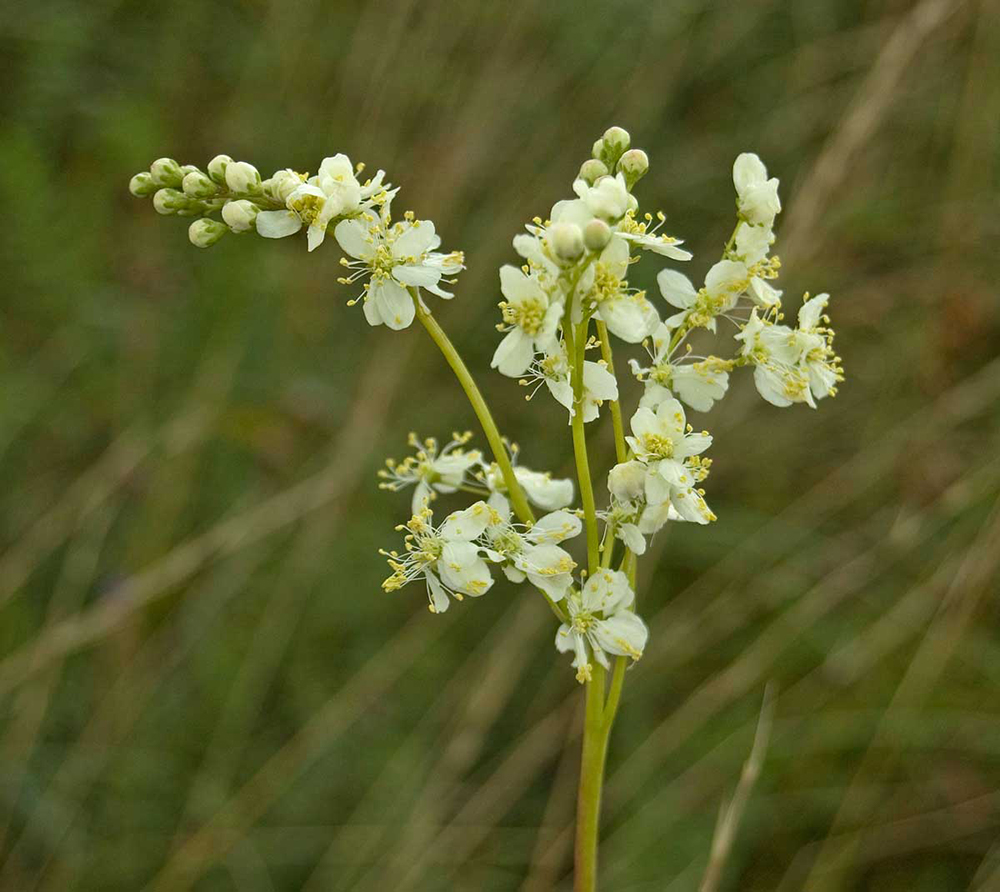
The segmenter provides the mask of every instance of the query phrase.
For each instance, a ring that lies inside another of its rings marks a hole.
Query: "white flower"
[[[308,225],[307,240],[308,250],[312,251],[324,241],[328,225],[335,219],[356,216],[374,203],[387,204],[394,193],[387,193],[383,186],[384,171],[380,171],[362,187],[355,174],[355,168],[348,157],[342,153],[322,159],[318,174],[303,182],[300,176],[289,170],[279,171],[271,179],[268,190],[285,203],[287,210],[263,211],[256,220],[258,234],[270,238],[282,238],[298,232],[303,225]]]
[[[415,484],[411,512],[416,514],[440,493],[454,493],[465,484],[475,482],[468,472],[482,464],[482,453],[475,449],[466,451],[463,447],[471,438],[471,432],[456,434],[439,452],[437,439],[429,438],[422,442],[411,432],[408,443],[418,450],[415,455],[407,456],[400,464],[391,459],[386,460],[386,467],[377,473],[383,481],[379,487],[395,492]]]
[[[621,501],[630,501],[643,497],[645,486],[646,465],[639,461],[634,459],[615,465],[608,474],[608,488],[613,497]]]
[[[796,402],[806,402],[814,405],[807,375],[797,366],[802,350],[795,331],[784,325],[778,325],[759,317],[755,307],[748,321],[734,338],[742,342],[741,355],[750,359],[754,365],[754,380],[758,391],[765,400],[778,407],[787,407]]]
[[[572,479],[566,478],[553,478],[550,473],[533,471],[525,467],[515,466],[514,473],[516,478],[524,490],[529,501],[544,510],[551,511],[566,507],[573,502],[574,495],[574,485]]]
[[[480,537],[496,514],[485,502],[479,501],[463,511],[452,512],[438,529],[433,526],[431,509],[424,508],[412,517],[409,523],[396,528],[405,532],[405,554],[382,551],[394,572],[382,583],[385,591],[394,591],[411,581],[423,579],[427,588],[431,612],[442,613],[449,608],[449,595],[460,601],[464,595],[476,597],[486,594],[493,582],[488,565],[481,555],[481,549],[475,540]]]
[[[729,383],[728,362],[717,357],[710,357],[704,360],[689,363],[672,365],[671,384],[673,390],[684,403],[697,411],[706,412],[727,393]]]
[[[828,302],[830,295],[823,293],[805,301],[798,314],[798,341],[800,349],[800,365],[806,372],[812,397],[820,399],[836,393],[836,384],[843,379],[843,374],[832,348],[833,330],[819,325],[823,319],[822,313]]]
[[[576,679],[582,683],[590,679],[592,671],[591,657],[604,668],[610,668],[608,655],[627,656],[637,661],[642,655],[648,638],[648,629],[640,617],[629,609],[634,600],[634,594],[624,573],[619,571],[601,570],[586,582],[581,593],[571,595],[566,602],[570,621],[560,626],[555,637],[556,648],[563,653],[572,651],[574,655],[573,665],[577,670]]]
[[[562,303],[550,302],[548,295],[535,276],[526,276],[520,269],[508,264],[500,268],[501,290],[506,300],[500,304],[507,333],[496,349],[490,365],[508,377],[519,377],[528,369],[536,352],[546,352],[555,348],[558,325],[563,313]]]
[[[658,235],[657,230],[666,220],[662,213],[657,213],[658,223],[651,227],[653,217],[647,214],[643,223],[637,222],[633,214],[629,213],[623,218],[618,227],[617,235],[645,250],[679,261],[686,261],[692,259],[692,254],[680,248],[684,241],[667,235]]]
[[[741,295],[749,285],[750,274],[745,264],[740,261],[725,259],[713,265],[707,273],[704,286],[700,291],[695,289],[690,280],[681,273],[671,270],[662,270],[657,277],[662,296],[672,305],[683,311],[668,318],[665,323],[671,328],[675,328],[685,322],[690,328],[703,327],[716,332],[716,317],[730,312],[736,305]]]
[[[548,353],[542,359],[532,364],[532,378],[543,381],[554,398],[569,411],[570,422],[575,414],[575,403],[570,369],[564,344],[559,344],[556,350]],[[599,414],[599,406],[606,400],[618,400],[617,380],[604,365],[596,362],[585,361],[583,365],[582,382],[583,386],[582,403],[582,416],[585,423],[595,420]]]
[[[515,477],[531,503],[546,511],[554,511],[569,506],[574,498],[574,484],[571,478],[553,478],[550,472],[539,472],[520,465],[514,465],[513,469]],[[491,492],[503,494],[507,493],[506,485],[499,466],[493,462],[486,470],[483,476],[484,481]]]
[[[265,193],[269,194],[276,200],[284,204],[293,191],[305,182],[306,177],[289,168],[276,171],[263,185]]]
[[[577,179],[573,185],[573,190],[581,199],[592,216],[611,221],[616,221],[623,217],[630,206],[630,197],[623,173],[618,173],[615,177],[607,176],[601,177],[592,186],[582,179]]]
[[[673,332],[667,323],[661,323],[653,334],[651,356],[653,365],[642,369],[635,360],[629,360],[632,370],[636,377],[646,382],[646,388],[639,405],[655,410],[664,401],[676,395],[690,407],[703,412],[709,411],[714,403],[726,394],[729,384],[729,373],[733,362],[714,356],[693,360],[686,356],[675,362],[671,360],[671,347]]]
[[[433,222],[409,219],[393,224],[386,205],[381,215],[366,210],[360,217],[343,220],[337,224],[334,233],[341,248],[355,260],[341,262],[353,272],[341,282],[350,283],[369,276],[363,296],[365,316],[370,325],[384,324],[395,331],[410,326],[415,314],[415,305],[407,287],[421,288],[448,299],[453,295],[438,287],[444,274],[464,268],[460,251],[445,255],[434,251],[440,244]]]
[[[696,486],[708,473],[702,460],[695,458],[711,446],[712,438],[707,432],[694,433],[687,424],[683,408],[676,399],[667,399],[655,411],[641,406],[632,417],[630,424],[633,435],[626,438],[637,459],[644,463],[649,470],[645,480],[645,497],[648,504],[657,505],[669,502],[683,519],[703,524],[716,519]]]
[[[733,167],[733,180],[738,196],[738,205],[741,215],[750,223],[770,226],[781,207],[778,191],[779,182],[777,178],[768,179],[766,168],[758,156],[752,153],[743,153],[737,157]]]
[[[572,585],[572,572],[576,565],[569,553],[556,544],[580,534],[583,524],[575,514],[564,510],[555,511],[542,517],[530,527],[512,523],[509,503],[503,495],[496,493],[490,497],[490,506],[495,512],[495,516],[483,535],[487,558],[496,563],[500,563],[507,578],[516,583],[528,581],[555,601],[561,600]]]
[[[706,276],[705,283],[705,291],[712,302],[716,314],[724,313],[735,307],[738,298],[747,288],[749,277],[749,273],[745,264],[740,261],[722,260],[712,266]]]
[[[628,289],[624,278],[627,272],[630,254],[628,242],[615,234],[597,260],[588,270],[588,277],[580,286],[581,292],[589,294],[589,299],[597,304],[597,313],[607,326],[609,331],[628,343],[639,343],[653,332],[660,321],[656,309],[647,299],[644,292]]]

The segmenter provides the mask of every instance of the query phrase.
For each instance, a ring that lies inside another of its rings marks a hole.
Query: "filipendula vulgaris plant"
[[[633,190],[650,166],[645,152],[631,147],[627,131],[613,126],[595,144],[572,186],[574,196],[557,202],[512,239],[520,262],[499,268],[501,335],[491,366],[536,393],[543,385],[567,419],[576,467],[576,482],[530,469],[519,462],[519,449],[501,433],[470,372],[438,321],[428,297],[448,299],[465,260],[461,251],[442,252],[435,225],[407,211],[394,221],[391,208],[397,193],[380,170],[370,179],[344,153],[323,159],[313,177],[287,168],[264,180],[253,165],[219,154],[204,170],[163,158],[131,179],[130,191],[150,198],[160,214],[195,217],[188,231],[192,244],[207,248],[232,233],[283,239],[305,230],[309,252],[323,244],[329,232],[344,254],[342,283],[358,290],[347,304],[361,303],[368,324],[402,331],[418,320],[456,375],[481,426],[492,455],[468,447],[472,433],[454,434],[447,443],[410,436],[411,455],[381,470],[381,487],[392,492],[413,489],[400,548],[383,552],[392,571],[382,586],[392,592],[416,581],[426,589],[431,613],[444,614],[452,602],[487,595],[499,574],[540,594],[556,618],[554,648],[569,655],[586,700],[577,812],[575,889],[585,892],[596,889],[598,821],[607,745],[628,667],[646,650],[649,632],[636,607],[638,565],[650,539],[668,523],[707,524],[716,520],[701,486],[709,475],[712,435],[689,424],[688,410],[705,413],[726,395],[733,371],[749,368],[761,397],[775,406],[810,405],[835,393],[843,371],[833,350],[826,295],[804,296],[795,327],[784,324],[772,225],[781,208],[777,184],[756,154],[741,153],[733,165],[737,218],[733,234],[700,285],[674,267],[692,259],[678,238],[663,233],[664,213],[642,213]],[[603,410],[610,412],[618,461],[607,474],[594,475],[588,454],[587,428]],[[699,328],[718,335],[731,325],[733,344],[727,356],[694,354],[688,337]],[[644,393],[627,423],[618,399],[618,376],[625,367],[644,384]],[[629,267],[648,256],[660,265],[657,296],[629,285]],[[434,505],[442,494],[475,502],[437,517]],[[579,563],[565,545],[583,532],[587,548]],[[613,339],[639,354],[616,364]],[[599,509],[594,480],[607,483]]]

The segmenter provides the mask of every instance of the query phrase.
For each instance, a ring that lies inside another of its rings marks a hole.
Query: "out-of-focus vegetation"
[[[409,498],[377,492],[375,472],[385,455],[403,455],[406,431],[437,435],[475,425],[456,385],[421,331],[371,330],[346,303],[333,243],[308,256],[303,242],[229,238],[207,252],[188,245],[185,225],[128,196],[128,178],[161,154],[202,165],[219,151],[273,168],[306,168],[338,150],[386,170],[404,189],[397,203],[435,220],[447,246],[468,253],[456,300],[437,311],[474,369],[485,371],[496,340],[497,271],[521,223],[562,197],[592,141],[612,122],[626,126],[653,163],[639,190],[695,252],[692,275],[702,276],[732,230],[731,162],[740,150],[758,151],[782,182],[785,210],[777,226],[786,295],[829,290],[848,382],[820,411],[770,408],[744,377],[703,423],[716,435],[708,497],[720,521],[709,528],[674,525],[643,566],[639,598],[654,633],[645,658],[630,675],[610,757],[602,868],[608,890],[696,889],[721,801],[736,784],[768,679],[778,690],[773,741],[725,874],[724,889],[931,891],[1000,887],[1000,641],[996,599],[1000,558],[1000,318],[997,295],[1000,15],[997,2],[621,2],[121,3],[9,3],[0,14],[3,197],[0,428],[0,887],[4,890],[546,890],[567,884],[581,697],[541,599],[499,583],[488,597],[433,618],[419,589],[384,595],[378,547],[392,543]],[[558,466],[570,457],[569,440],[513,382],[482,373],[482,385],[530,466]],[[610,430],[595,432],[599,460],[612,461]]]

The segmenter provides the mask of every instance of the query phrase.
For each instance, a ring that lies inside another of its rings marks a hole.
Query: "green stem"
[[[419,298],[413,294],[417,317],[440,350],[459,381],[482,427],[503,477],[514,512],[523,523],[534,523],[534,516],[523,490],[516,478],[505,444],[487,405],[470,372],[449,338],[433,316],[422,307]]]
[[[583,417],[583,374],[582,349],[577,342],[586,339],[590,321],[585,319],[575,331],[571,322],[566,325],[564,331],[568,355],[571,365],[571,375],[574,397],[574,412],[572,420],[572,436],[581,500],[584,512],[588,557],[588,572],[591,576],[598,570],[600,561],[599,536],[594,495],[587,451],[585,428]]]
[[[609,403],[614,432],[617,462],[622,463],[627,460],[627,448],[624,435],[623,417],[619,400],[614,400]],[[606,325],[602,320],[598,320],[596,324],[598,335],[600,339],[602,356],[610,373],[616,377],[610,340]]]
[[[591,680],[587,682],[585,721],[577,811],[574,883],[574,892],[597,892],[597,865],[600,807],[608,740],[610,728],[604,723],[604,708],[605,670],[599,665],[593,665]]]

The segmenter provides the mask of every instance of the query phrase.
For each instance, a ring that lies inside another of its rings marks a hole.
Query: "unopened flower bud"
[[[176,214],[188,208],[189,201],[188,197],[182,192],[176,189],[170,188],[162,188],[157,191],[153,197],[153,204],[156,211],[161,214],[166,215]]]
[[[592,157],[597,160],[601,160],[603,158],[605,151],[605,145],[603,139],[595,141],[592,148]]]
[[[195,247],[205,248],[215,244],[229,231],[226,225],[218,221],[208,218],[201,218],[192,223],[188,231],[190,241]]]
[[[199,168],[195,165],[187,164],[180,166],[180,170],[183,177],[192,172],[199,172]]]
[[[248,200],[228,201],[222,209],[222,217],[226,224],[235,232],[249,231],[254,225],[256,217],[259,212],[259,208]]]
[[[261,180],[259,172],[253,165],[246,162],[239,161],[227,164],[225,177],[228,188],[234,193],[252,193],[260,190]]]
[[[561,222],[552,225],[549,230],[552,248],[557,257],[563,260],[572,261],[580,257],[584,250],[583,236],[579,226],[573,223]]]
[[[265,193],[284,204],[292,192],[301,185],[303,181],[301,177],[291,169],[278,170],[266,183],[264,187]]]
[[[221,154],[214,157],[208,164],[207,171],[212,180],[221,185],[226,182],[226,170],[228,166],[233,160],[229,155]]]
[[[182,188],[185,194],[194,198],[207,198],[216,194],[218,190],[218,186],[205,174],[198,170],[194,170],[185,175],[182,182]]]
[[[582,165],[578,176],[591,186],[599,177],[608,175],[609,171],[602,161],[593,158],[585,161]]]
[[[614,126],[606,130],[603,139],[605,150],[617,160],[630,146],[630,136],[628,132],[620,127]]]
[[[138,197],[147,197],[155,192],[158,187],[154,182],[152,176],[149,172],[142,172],[132,177],[129,184],[129,189],[132,195]]]
[[[638,498],[644,494],[644,489],[646,469],[642,463],[636,460],[632,460],[615,465],[608,474],[608,489],[618,500],[627,501]]]
[[[180,187],[183,176],[180,167],[175,160],[168,158],[161,158],[153,162],[150,168],[150,172],[153,182],[159,187]]]
[[[635,183],[645,175],[649,168],[649,162],[647,154],[642,149],[630,149],[621,156],[618,163],[618,170],[624,174],[627,186],[631,190]]]
[[[612,234],[610,228],[607,223],[602,220],[595,218],[585,225],[583,229],[583,235],[584,243],[587,249],[594,252],[603,250],[609,242]]]

